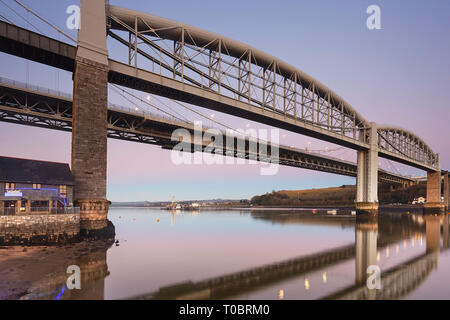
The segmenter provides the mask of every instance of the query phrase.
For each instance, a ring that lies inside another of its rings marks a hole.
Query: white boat
[[[327,214],[336,215],[337,214],[337,210],[333,209],[334,210],[329,210],[328,209]]]

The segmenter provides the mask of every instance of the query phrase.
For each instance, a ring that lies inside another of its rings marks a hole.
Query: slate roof
[[[36,183],[54,185],[74,185],[74,180],[69,165],[65,163],[60,163],[17,158],[4,157],[0,156],[0,181],[3,182],[28,183]]]

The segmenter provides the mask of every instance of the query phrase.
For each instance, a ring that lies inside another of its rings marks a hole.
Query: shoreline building
[[[0,215],[58,213],[64,213],[66,209],[73,207],[73,190],[74,180],[69,165],[65,163],[60,163],[17,158],[6,157],[0,156]]]

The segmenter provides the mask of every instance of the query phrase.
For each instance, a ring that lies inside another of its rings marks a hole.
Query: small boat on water
[[[337,214],[337,210],[333,209],[334,210],[329,210],[328,209],[327,214],[333,215],[336,215]]]

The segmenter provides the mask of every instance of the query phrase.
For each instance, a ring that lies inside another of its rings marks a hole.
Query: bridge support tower
[[[450,203],[450,192],[449,185],[450,183],[449,178],[449,174],[447,170],[443,176],[443,190],[444,196],[443,194],[444,200],[444,204],[447,211],[449,211],[450,209],[449,207]]]
[[[357,214],[376,214],[378,210],[378,157],[377,134],[376,124],[372,122],[370,124],[370,128],[361,133],[361,139],[364,137],[369,139],[370,143],[370,146],[368,150],[364,150],[358,151],[357,158],[357,185],[356,206]]]
[[[445,205],[441,198],[441,187],[442,175],[440,170],[438,171],[431,171],[427,172],[427,198],[426,202],[424,206],[424,213],[429,214],[440,214],[444,213],[445,209]],[[439,160],[438,156],[438,168],[440,167]],[[445,178],[444,183],[445,185]]]
[[[80,208],[81,229],[86,231],[104,229],[107,225],[108,202],[106,198],[107,141],[108,61],[108,55],[106,43],[106,7],[105,0],[81,0],[81,22],[78,37],[77,53],[73,78],[73,119],[72,142],[72,170],[75,182],[74,191],[74,204]]]

